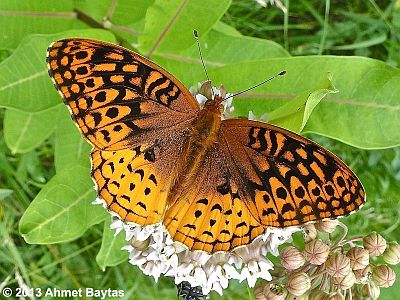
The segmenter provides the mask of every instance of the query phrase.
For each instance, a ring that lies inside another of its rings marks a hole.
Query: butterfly
[[[361,207],[365,201],[365,193],[361,183],[353,172],[338,157],[314,142],[287,130],[267,123],[236,118],[221,120],[221,113],[224,97],[216,95],[207,100],[202,108],[184,85],[164,69],[141,55],[116,45],[94,40],[73,38],[56,41],[48,47],[47,58],[49,73],[83,136],[93,147],[91,152],[92,176],[99,196],[107,203],[108,209],[119,215],[122,220],[136,223],[143,226],[162,222],[173,239],[194,250],[201,250],[211,253],[218,251],[229,251],[239,246],[248,244],[265,232],[268,227],[289,227],[324,219],[345,216]]]

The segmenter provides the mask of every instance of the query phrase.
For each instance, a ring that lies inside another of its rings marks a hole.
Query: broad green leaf
[[[74,11],[74,0],[58,1],[47,0],[35,1],[29,1],[0,1],[0,26],[1,48],[16,48],[23,38],[28,35],[37,33],[46,34],[54,33],[67,30],[82,28],[86,28],[89,26],[77,19],[77,15]]]
[[[61,100],[48,75],[46,63],[46,50],[50,43],[62,38],[73,37],[82,37],[93,38],[108,41],[115,42],[114,36],[109,32],[102,30],[91,29],[89,30],[82,30],[70,31],[53,35],[34,35],[27,37],[13,53],[10,57],[3,61],[0,65],[0,107],[7,107],[32,113],[49,109],[54,106],[60,104]]]
[[[124,246],[128,244],[124,237],[124,233],[122,232],[114,236],[114,230],[110,229],[111,219],[112,218],[108,218],[104,223],[104,228],[103,233],[102,244],[99,252],[96,257],[96,261],[100,268],[104,271],[106,267],[115,266],[123,262],[128,260],[128,252],[120,249]]]
[[[235,36],[242,36],[242,34],[235,28],[221,21],[217,21],[212,28],[216,31],[226,35]]]
[[[90,178],[90,169],[79,166],[75,166],[69,169],[64,169],[53,177],[38,194],[27,209],[21,219],[19,225],[19,231],[27,243],[36,244],[46,244],[63,242],[75,239],[79,237],[91,226],[105,220],[107,214],[102,206],[90,204],[95,198],[95,191],[93,187],[93,183]]]
[[[54,132],[55,128],[54,124],[58,123],[57,122],[61,104],[39,112],[29,112],[18,110],[10,109],[6,111],[4,121],[4,135],[5,141],[12,153],[23,153],[31,151],[38,146]]]
[[[331,76],[329,73],[322,81],[313,88],[301,93],[293,100],[280,107],[268,114],[268,122],[285,128],[298,133],[302,131],[314,109],[326,95],[336,93],[338,92],[333,85]]]
[[[358,57],[311,56],[303,57],[279,58],[261,61],[249,62],[226,66],[210,70],[210,76],[216,83],[223,82],[228,91],[233,92],[247,88],[284,69],[288,73],[234,100],[236,114],[246,116],[251,109],[257,116],[269,112],[292,100],[304,90],[311,89],[329,71],[335,80],[334,85],[341,92],[334,94],[329,94],[315,109],[303,131],[312,132],[342,141],[356,147],[369,149],[386,148],[400,145],[400,132],[397,127],[400,122],[400,71],[382,62],[368,58]]]
[[[205,36],[201,38],[200,42],[205,62],[207,68],[222,66],[226,64],[233,64],[246,61],[251,61],[270,58],[283,57],[288,57],[290,56],[286,50],[275,42],[256,38],[241,36],[229,36],[212,29]],[[198,50],[197,45],[193,45],[189,48],[181,52],[182,60],[190,58],[201,67],[201,63]],[[173,58],[179,59],[179,56],[173,56]],[[163,57],[169,57],[166,53]]]
[[[75,1],[75,8],[82,12],[91,17],[100,23],[103,22],[103,18],[106,16],[110,16],[110,20],[112,24],[119,25],[128,25],[136,22],[146,16],[147,8],[153,4],[154,0],[149,0],[145,1],[141,0],[120,0],[116,1],[108,0],[100,1],[82,0],[79,1]],[[115,2],[115,7],[112,7],[112,2]],[[111,15],[108,13],[111,12]]]
[[[229,36],[212,29],[209,33],[202,37],[200,41],[207,69],[210,69],[223,66],[227,64],[258,60],[262,58],[286,57],[290,55],[282,47],[275,43],[270,41],[255,38],[240,36]],[[199,56],[197,46],[194,45],[178,54],[170,54],[164,53],[153,57],[154,61],[164,68],[180,80],[188,87],[195,86],[206,79]],[[214,80],[212,76],[211,79],[215,85],[224,84],[223,80],[219,82]]]
[[[108,11],[113,8],[111,8],[112,2],[117,2],[117,4],[121,1],[105,0],[100,1],[80,0],[74,0],[73,3],[74,8],[78,13],[89,17],[95,21],[100,24],[102,23],[104,18],[107,15]]]
[[[139,37],[140,51],[149,57],[156,52],[159,54],[164,52],[171,53],[184,49],[194,44],[193,30],[196,29],[202,37],[221,17],[229,7],[231,0],[225,0],[216,1],[208,0],[201,1],[191,0],[173,0],[169,1],[155,0],[154,4],[147,9],[145,28],[143,34]]]
[[[77,127],[71,119],[68,109],[63,104],[59,120],[57,126],[55,137],[55,164],[57,172],[61,171],[75,165],[79,165],[90,169],[90,152],[91,146],[82,136]]]
[[[147,12],[147,8],[153,4],[154,0],[145,1],[141,0],[124,0],[112,1],[110,0],[100,1],[82,0],[80,1],[76,1],[76,8],[79,12],[91,17],[106,28],[108,28],[113,32],[126,41],[130,43],[137,43],[137,38],[143,30],[144,26],[144,18]],[[104,21],[104,17],[109,17],[109,20]],[[111,5],[115,2],[115,6]]]

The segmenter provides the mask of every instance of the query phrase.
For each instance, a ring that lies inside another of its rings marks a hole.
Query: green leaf
[[[336,93],[338,92],[333,85],[332,82],[331,74],[327,74],[329,75],[313,88],[301,93],[293,100],[280,107],[268,114],[268,121],[273,124],[277,125],[298,133],[302,131],[314,109],[326,95]]]
[[[116,1],[108,0],[102,1],[80,0],[81,1],[76,1],[75,8],[84,13],[90,16],[94,19],[98,21],[99,23],[103,22],[103,18],[108,15],[111,8],[112,12],[110,19],[111,23],[117,25],[128,25],[136,22],[145,17],[147,10],[147,8],[153,4],[154,0],[149,0],[145,1],[141,0],[120,0]],[[112,8],[113,2],[115,2],[115,7]]]
[[[290,56],[286,50],[275,42],[256,38],[241,36],[232,36],[221,33],[212,29],[205,36],[200,39],[200,43],[202,50],[206,66],[208,69],[215,67],[247,61],[251,61],[270,58],[282,57],[286,57]],[[198,50],[197,45],[192,45],[192,46],[180,54],[187,60],[189,57],[201,67],[201,63]],[[172,57],[179,59],[178,55]],[[168,57],[167,53],[164,57]]]
[[[218,21],[228,8],[230,4],[231,0],[222,0],[218,1],[206,0],[200,2],[195,0],[172,0],[170,1],[156,0],[153,5],[148,8],[146,16],[145,28],[143,34],[139,37],[140,51],[150,57],[155,51],[159,54],[164,52],[171,53],[184,49],[194,44],[193,30],[197,29],[201,37],[204,34]]]
[[[76,8],[79,12],[84,14],[97,21],[98,24],[102,24],[104,27],[109,29],[127,42],[137,44],[137,38],[143,30],[144,26],[144,18],[147,12],[147,8],[153,4],[154,0],[142,1],[144,0],[124,0],[112,1],[110,0],[100,1],[82,0],[76,2]],[[110,18],[108,20],[104,20],[105,16]]]
[[[235,36],[242,36],[242,34],[235,28],[221,21],[218,21],[218,22],[214,24],[213,29],[216,31],[226,35]]]
[[[95,198],[95,191],[93,187],[93,183],[90,178],[90,170],[79,166],[75,166],[69,169],[64,169],[53,177],[38,194],[27,209],[21,219],[19,225],[19,231],[27,243],[36,244],[46,244],[63,242],[72,240],[78,238],[91,226],[105,220],[107,214],[101,206],[90,204]]]
[[[61,104],[42,111],[33,113],[19,110],[10,109],[6,111],[4,122],[4,135],[5,141],[12,153],[23,153],[31,151],[38,146],[54,132],[55,128],[54,124],[56,124],[60,110]]]
[[[125,240],[123,232],[116,235],[114,234],[114,230],[110,229],[111,219],[110,217],[104,222],[104,226],[102,242],[100,250],[96,257],[96,261],[100,268],[104,271],[106,267],[116,266],[117,265],[128,260],[128,252],[120,249],[124,246],[127,245],[127,241]]]
[[[74,10],[74,0],[59,1],[44,0],[40,1],[0,1],[0,25],[1,47],[15,49],[24,37],[31,34],[49,34],[67,30],[82,28],[87,28],[88,26],[79,20]]]
[[[78,128],[71,119],[70,114],[67,108],[63,106],[57,126],[55,138],[55,165],[57,172],[61,171],[75,165],[79,165],[90,169],[90,152],[91,146],[82,136]]]
[[[234,103],[236,115],[248,116],[249,109],[257,115],[261,115],[277,108],[294,99],[302,92],[313,88],[320,78],[330,72],[335,80],[335,87],[341,92],[334,94],[330,94],[316,107],[302,132],[311,132],[330,137],[360,148],[373,149],[393,147],[400,144],[400,132],[397,128],[400,121],[400,70],[377,60],[360,57],[309,56],[303,57],[279,58],[252,62],[248,62],[212,69],[209,73],[214,82],[223,82],[228,91],[239,91],[256,84],[268,77],[286,69],[287,74],[272,81],[235,99]]]

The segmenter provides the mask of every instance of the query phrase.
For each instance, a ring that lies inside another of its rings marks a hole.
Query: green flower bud
[[[354,272],[356,278],[356,282],[359,284],[364,284],[368,282],[369,281],[372,274],[372,271],[370,266],[368,265],[366,268],[358,270],[354,270],[353,272]]]
[[[322,232],[331,233],[335,230],[338,224],[338,220],[334,219],[335,220],[326,219],[328,220],[323,220],[319,221],[316,223],[315,224],[316,229]]]
[[[334,292],[330,294],[327,298],[324,299],[328,300],[345,300],[344,296],[339,292],[337,291],[338,292]]]
[[[301,296],[295,296],[291,294],[288,294],[288,295],[285,300],[308,300],[308,299],[305,295]]]
[[[324,300],[330,295],[327,292],[317,289],[313,289],[308,296],[308,300]]]
[[[391,265],[395,265],[400,263],[400,245],[396,242],[393,242],[389,243],[385,251],[382,256],[385,262]]]
[[[299,268],[304,265],[305,261],[304,256],[301,251],[296,248],[292,246],[289,246],[285,248],[280,252],[280,259],[283,267],[287,269],[288,270],[295,270]]]
[[[343,290],[351,288],[356,282],[356,278],[353,272],[351,270],[346,276],[342,277],[332,277],[332,283],[339,289],[343,289]]]
[[[265,284],[258,286],[254,291],[255,299],[258,300],[283,300],[285,299],[287,295],[287,291],[281,286],[277,284],[271,283],[265,283]]]
[[[350,259],[344,255],[338,252],[334,252],[336,253],[331,254],[325,264],[326,266],[327,273],[333,277],[344,277],[351,271],[350,264]]]
[[[150,242],[150,238],[145,239],[147,240],[141,241],[137,240],[134,236],[130,241],[130,244],[136,249],[140,251],[142,251],[146,250],[149,246]]]
[[[353,270],[358,270],[363,269],[367,266],[369,265],[369,253],[367,250],[360,247],[353,247],[347,252],[347,256],[350,260],[350,265]]]
[[[369,298],[374,300],[379,298],[380,294],[380,288],[376,286],[377,285],[373,282],[369,282],[371,283],[365,284],[362,288],[362,295],[365,297],[369,297]]]
[[[289,293],[293,295],[298,297],[303,295],[310,289],[311,285],[311,281],[309,277],[306,273],[302,272],[294,272],[289,274],[287,284],[286,282],[286,287]]]
[[[370,233],[370,234],[363,238],[363,244],[365,249],[369,251],[370,256],[379,256],[383,254],[386,248],[387,244],[385,239],[380,235],[375,232]]]
[[[330,249],[328,245],[326,245],[323,241],[319,239],[314,239],[316,240],[312,240],[305,245],[304,253],[307,261],[312,264],[317,265],[322,265],[326,260],[329,254]]]
[[[385,265],[381,265],[374,268],[372,274],[373,281],[375,282],[378,287],[384,287],[384,288],[392,286],[395,282],[396,276],[395,272],[389,267]]]

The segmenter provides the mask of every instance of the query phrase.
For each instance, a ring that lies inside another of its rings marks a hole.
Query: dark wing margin
[[[365,203],[365,192],[361,183],[352,170],[341,161],[338,157],[314,142],[282,128],[270,124],[247,120],[237,119],[229,119],[222,122],[219,139],[229,164],[230,171],[239,187],[239,192],[253,215],[263,226],[284,227],[304,224],[311,221],[346,216],[360,208]]]
[[[49,73],[57,89],[64,99],[65,104],[69,107],[73,119],[86,139],[97,148],[103,150],[116,150],[135,147],[145,144],[149,144],[162,134],[162,130],[179,130],[187,126],[200,109],[198,104],[188,90],[175,78],[165,70],[138,54],[119,46],[103,42],[83,39],[65,39],[53,43],[49,46],[47,54],[47,61]]]

